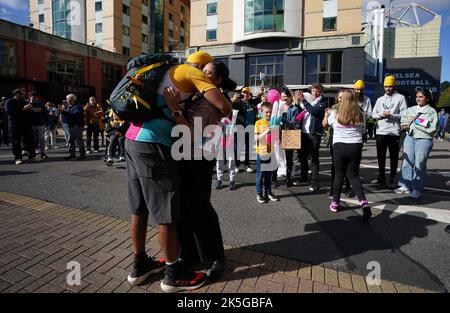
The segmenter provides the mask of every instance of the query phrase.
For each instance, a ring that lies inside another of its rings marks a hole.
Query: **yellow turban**
[[[384,84],[385,88],[386,86],[390,86],[394,87],[396,85],[396,81],[395,77],[391,75],[392,76],[386,76],[384,80]]]
[[[365,83],[361,80],[357,80],[354,85],[354,89],[364,89],[365,87]]]
[[[202,51],[197,51],[189,56],[186,61],[193,64],[206,64],[213,61],[214,60],[212,56],[206,52]]]

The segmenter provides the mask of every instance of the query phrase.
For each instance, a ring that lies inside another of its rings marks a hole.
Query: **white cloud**
[[[26,0],[0,0],[0,6],[2,6],[17,10],[21,10],[21,11],[29,9],[28,8],[28,1]]]

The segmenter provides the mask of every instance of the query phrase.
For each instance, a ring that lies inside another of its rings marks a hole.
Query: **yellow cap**
[[[246,92],[251,93],[251,91],[249,87],[244,87],[242,90],[243,94],[244,93]]]
[[[396,81],[395,77],[391,75],[392,76],[386,76],[384,80],[384,86],[390,86],[394,87],[396,85]]]
[[[365,87],[365,83],[361,80],[357,80],[354,85],[354,89],[364,89]]]
[[[186,61],[190,63],[197,64],[206,64],[213,61],[214,60],[212,56],[206,52],[202,51],[197,51],[189,56]]]

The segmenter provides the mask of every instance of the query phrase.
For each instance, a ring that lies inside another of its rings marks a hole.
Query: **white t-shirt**
[[[336,118],[335,111],[332,111],[328,118],[328,123],[333,129],[333,145],[337,143],[342,143],[351,144],[362,143],[361,128],[362,124],[357,126],[353,125],[346,126],[338,123]]]

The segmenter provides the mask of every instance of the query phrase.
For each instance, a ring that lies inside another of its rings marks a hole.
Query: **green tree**
[[[436,106],[438,108],[446,107],[450,107],[450,89],[448,86],[441,94],[438,102]]]
[[[442,81],[440,88],[441,94],[443,94],[450,86],[450,82],[448,81],[444,81],[443,83]]]

